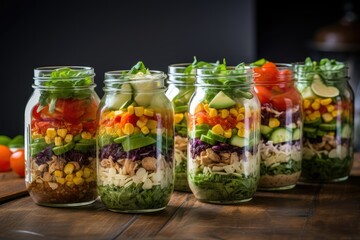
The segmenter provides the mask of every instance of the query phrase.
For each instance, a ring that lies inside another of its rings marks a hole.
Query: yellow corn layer
[[[232,134],[232,130],[230,129],[226,130],[224,132],[224,137],[227,138],[231,138]]]
[[[81,137],[84,139],[91,139],[92,137],[91,133],[86,131],[85,131],[81,133]]]
[[[51,139],[55,138],[57,134],[55,128],[48,128],[46,131],[46,136],[47,136]]]
[[[75,167],[74,166],[72,163],[69,163],[65,165],[64,169],[64,173],[68,175],[73,173]]]
[[[51,144],[52,140],[49,136],[45,136],[45,141],[47,144]]]
[[[220,109],[220,114],[221,118],[225,119],[226,118],[229,116],[230,112],[226,109],[222,109],[221,111]]]
[[[73,179],[73,182],[77,185],[82,185],[84,183],[84,179],[82,177],[78,177],[76,175]]]
[[[151,130],[158,128],[157,127],[157,121],[155,120],[148,120],[147,124],[145,125]]]
[[[56,178],[57,177],[63,177],[63,172],[59,170],[55,170],[54,174]]]
[[[204,104],[203,103],[199,103],[196,107],[195,109],[195,113],[201,112],[204,111]]]
[[[280,125],[280,121],[276,118],[270,118],[269,121],[269,127],[272,128],[279,127]]]
[[[216,117],[217,115],[217,110],[213,108],[209,108],[209,116],[212,117]]]
[[[136,126],[138,126],[140,128],[144,127],[146,124],[146,122],[139,120],[136,122]]]
[[[145,108],[147,109],[144,109],[144,115],[147,116],[151,117],[154,116],[154,110],[149,108]]]
[[[220,124],[216,124],[216,125],[212,127],[212,131],[216,134],[223,135],[224,133],[224,131],[221,125]]]
[[[57,131],[57,135],[63,138],[65,138],[65,137],[67,134],[67,129],[58,129]]]
[[[91,173],[91,170],[89,168],[85,167],[83,171],[83,177],[86,178],[90,177]]]
[[[332,99],[331,98],[328,98],[320,100],[320,104],[324,106],[329,105],[332,101]]]
[[[60,137],[55,137],[54,140],[55,146],[61,146],[63,143],[63,139]]]
[[[63,184],[61,185],[65,184],[65,179],[61,177],[56,177],[56,181],[61,184]]]
[[[174,119],[175,123],[179,123],[183,120],[184,116],[184,114],[182,113],[177,113],[179,114],[175,114]]]
[[[329,113],[324,113],[323,115],[322,113],[322,117],[324,121],[325,122],[329,122],[333,120],[333,116]]]
[[[231,108],[230,110],[230,114],[234,116],[235,118],[238,114],[238,112],[235,108]]]
[[[130,123],[126,123],[123,129],[123,133],[124,133],[128,135],[132,134],[134,131],[134,126]]]
[[[144,107],[134,107],[135,113],[136,116],[139,117],[143,115],[144,113]]]
[[[145,126],[141,128],[141,132],[144,134],[148,134],[150,131],[148,127],[146,126]]]

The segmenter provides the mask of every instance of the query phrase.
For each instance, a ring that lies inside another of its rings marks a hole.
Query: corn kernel
[[[67,143],[71,142],[73,139],[73,135],[71,134],[67,134],[65,137],[64,141]]]
[[[217,110],[213,108],[209,108],[209,116],[211,117],[215,117],[219,114],[217,114]]]
[[[151,117],[154,116],[154,110],[149,108],[145,108],[144,111],[144,115],[147,116]]]
[[[335,132],[328,132],[327,135],[331,136],[335,136]]]
[[[91,139],[92,137],[91,133],[86,131],[84,131],[81,133],[81,137],[84,139]]]
[[[47,144],[51,144],[52,141],[50,137],[46,136],[45,137],[45,141]]]
[[[139,117],[142,116],[143,116],[144,111],[144,107],[134,107],[135,113],[135,115]]]
[[[136,123],[136,127],[137,126],[140,128],[144,127],[146,124],[146,122],[144,122],[139,119]]]
[[[313,114],[316,118],[316,119],[321,117],[321,113],[318,111],[314,111]]]
[[[201,112],[204,111],[204,104],[203,103],[199,103],[196,107],[195,109],[195,113]]]
[[[65,184],[65,179],[61,177],[56,177],[56,181],[61,184],[63,184],[61,185]]]
[[[91,174],[91,170],[89,168],[85,167],[83,170],[83,176],[84,178],[88,178]]]
[[[197,124],[203,124],[204,122],[204,118],[202,118],[200,117],[196,119]]]
[[[122,136],[123,134],[122,130],[123,129],[119,128],[116,130],[116,134],[119,136]]]
[[[241,128],[243,129],[239,129],[237,133],[238,136],[241,137],[245,137],[245,128]]]
[[[63,141],[61,137],[55,137],[54,140],[55,146],[61,146],[63,143]]]
[[[228,117],[230,113],[227,109],[222,109],[220,112],[221,118],[223,118],[223,119]]]
[[[320,103],[315,101],[311,104],[312,109],[317,110],[321,109],[320,108]]]
[[[241,113],[245,113],[245,108],[244,107],[240,107],[238,112]]]
[[[245,117],[243,113],[239,113],[237,116],[236,120],[239,121],[241,121],[245,119]]]
[[[128,135],[132,134],[134,131],[134,126],[130,123],[126,123],[123,129],[123,132]]]
[[[304,112],[308,115],[309,115],[313,112],[311,110],[307,110]]]
[[[43,138],[43,135],[36,133],[34,135],[33,133],[31,137],[33,138],[31,139],[38,139]]]
[[[305,121],[310,121],[310,120],[309,116],[306,116],[305,119]]]
[[[84,179],[82,177],[78,177],[76,175],[73,179],[73,182],[77,185],[82,185],[84,183]]]
[[[71,188],[75,185],[74,184],[73,182],[66,182],[66,185]]]
[[[133,133],[135,134],[136,133],[140,133],[141,131],[141,129],[140,128],[136,126],[135,128],[134,126],[134,129]]]
[[[216,124],[216,125],[212,127],[212,131],[216,134],[223,135],[224,131],[221,125],[220,124]]]
[[[141,128],[141,132],[144,134],[148,134],[149,132],[149,130],[147,126],[145,126]]]
[[[68,175],[73,173],[75,167],[74,166],[72,163],[69,163],[65,165],[64,169],[64,173]]]
[[[67,133],[67,129],[58,129],[57,131],[57,135],[63,138],[65,138],[65,137]]]
[[[148,120],[147,124],[146,125],[148,128],[152,130],[152,129],[156,129],[157,127],[157,121],[155,120]]]
[[[59,178],[63,177],[63,172],[59,170],[55,170],[54,174],[56,178],[57,177],[61,177]]]
[[[90,182],[95,181],[94,177],[92,176],[89,177],[85,179],[86,182]]]
[[[333,116],[329,113],[324,113],[323,115],[322,113],[322,117],[324,121],[325,122],[329,122],[333,120]]]
[[[331,112],[335,110],[335,109],[334,105],[327,105],[326,107],[328,112]]]
[[[245,127],[245,124],[243,122],[239,122],[236,124],[236,128],[241,129]]]
[[[313,101],[319,103],[320,103],[322,99],[321,98],[317,98]]]
[[[232,134],[232,130],[230,129],[226,130],[224,132],[224,137],[227,138],[231,138]]]
[[[83,170],[78,170],[80,171],[77,171],[75,175],[78,177],[82,177],[83,175]]]
[[[157,129],[155,128],[153,129],[151,129],[150,132],[154,134],[157,134]]]
[[[112,127],[105,127],[105,131],[107,135],[112,135],[114,132],[114,128]]]
[[[134,106],[130,105],[130,107],[129,105],[127,109],[129,114],[132,115],[135,113]]]
[[[339,113],[339,111],[337,110],[335,110],[331,112],[331,114],[333,117],[337,117],[337,116]]]
[[[269,121],[269,127],[273,128],[281,126],[280,125],[280,121],[276,118],[270,118]]]
[[[234,108],[231,108],[230,110],[230,114],[236,117],[238,115],[238,111]]]
[[[324,106],[329,105],[332,101],[332,99],[331,98],[328,98],[320,100],[320,104]]]
[[[66,174],[65,180],[69,182],[73,181],[73,179],[74,175],[72,174],[68,174],[67,176]]]
[[[203,106],[204,110],[208,113],[210,112],[210,108],[208,104],[204,104]]]
[[[318,117],[313,113],[309,115],[310,120],[313,121],[317,119]]]
[[[55,138],[57,134],[55,128],[48,128],[46,131],[46,135],[51,139]]]
[[[177,113],[179,114],[175,114],[174,119],[175,123],[179,123],[183,120],[184,116],[184,114],[182,113]]]
[[[307,99],[306,98],[303,102],[303,106],[305,110],[306,109],[310,107],[311,101]]]

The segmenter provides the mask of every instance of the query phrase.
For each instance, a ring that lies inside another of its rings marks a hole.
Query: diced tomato
[[[68,122],[74,123],[78,123],[82,121],[82,117],[85,113],[86,107],[87,107],[87,103],[83,100],[73,99],[58,99],[56,102],[56,111],[62,112],[63,114],[63,119]]]
[[[126,123],[130,123],[134,125],[135,126],[138,119],[138,118],[135,114],[131,114],[131,115],[127,112],[123,114],[121,119],[120,124],[121,127],[125,126]]]
[[[84,122],[82,123],[82,127],[83,131],[86,131],[92,133],[90,134],[94,134],[96,132],[97,128],[97,126],[96,121],[91,121],[89,122]]]

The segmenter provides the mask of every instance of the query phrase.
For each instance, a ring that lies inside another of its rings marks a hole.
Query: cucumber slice
[[[183,106],[179,106],[175,107],[175,113],[182,113],[187,111],[188,110],[188,106],[186,105],[181,105]]]
[[[292,141],[292,133],[286,129],[284,128],[277,128],[277,129],[273,131],[271,135],[269,140],[273,142],[275,144],[285,142]]]
[[[195,138],[200,138],[202,134],[203,135],[207,135],[208,130],[202,129],[197,129],[199,130],[195,130]]]
[[[293,130],[292,135],[292,139],[293,141],[300,140],[301,136],[301,132],[299,128],[297,128]]]
[[[74,151],[75,150],[85,153],[88,152],[92,147],[95,151],[95,145],[93,144],[77,143],[76,143],[74,147]]]
[[[302,94],[303,99],[315,99],[316,97],[316,96],[312,90],[310,86],[305,87],[301,92],[301,96]]]
[[[341,138],[345,138],[347,139],[351,138],[352,133],[352,129],[349,124],[344,124],[344,125],[341,132]]]
[[[320,78],[315,78],[317,79],[314,79],[311,85],[311,88],[313,92],[317,95],[321,97],[330,98],[335,97],[339,95],[339,91],[336,87],[330,86],[325,85],[321,80]]]
[[[291,124],[286,125],[286,128],[290,130],[294,130],[298,127],[297,126],[295,123],[291,123]]]
[[[195,128],[195,130],[209,130],[210,128],[210,126],[206,124],[199,124],[201,125],[196,125]]]
[[[75,135],[73,139],[74,142],[77,142],[81,140],[82,138],[81,139],[81,134],[77,134],[79,135]]]
[[[127,139],[126,140],[122,142],[122,146],[125,151],[129,151],[135,149],[136,149],[150,145],[156,143],[156,141],[155,139],[148,136],[141,136],[135,135],[137,136],[125,138]]]
[[[314,133],[318,130],[316,128],[304,127],[303,130],[305,133]]]
[[[260,125],[260,131],[262,135],[266,135],[270,134],[273,130],[274,129],[266,125]]]
[[[225,142],[226,140],[226,138],[225,137],[218,134],[216,134],[211,130],[210,129],[207,133],[207,135],[210,139],[211,138],[216,141],[221,142]]]
[[[219,109],[224,108],[228,108],[236,104],[237,103],[223,92],[221,91],[210,101],[209,106],[211,108]]]
[[[319,127],[321,130],[328,131],[335,131],[337,130],[337,126],[336,123],[322,123],[324,124],[320,124]]]
[[[106,103],[107,107],[111,109],[120,109],[125,108],[131,104],[132,102],[132,88],[130,84],[128,83],[124,83],[121,87],[120,92],[121,90],[121,92],[110,98],[108,98],[108,100]]]
[[[234,146],[243,147],[248,146],[249,144],[249,140],[246,138],[240,137],[236,135],[234,135],[230,140],[230,144]]]
[[[58,146],[53,148],[52,150],[55,155],[61,155],[73,149],[75,144],[73,143],[75,142],[72,142],[68,143],[62,146]]]
[[[207,143],[211,145],[215,145],[216,143],[216,141],[215,140],[211,138],[206,135],[201,135],[200,140]]]

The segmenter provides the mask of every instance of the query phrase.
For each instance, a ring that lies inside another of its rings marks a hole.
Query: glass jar
[[[335,182],[347,180],[352,166],[354,154],[354,99],[353,92],[349,84],[348,69],[344,64],[337,62],[334,66],[327,60],[322,60],[319,64],[308,59],[306,63],[296,63],[295,68],[296,72],[297,86],[302,95],[303,99],[304,119],[303,156],[301,180],[317,182]]]
[[[105,73],[105,93],[100,104],[100,118],[98,136],[98,149],[99,153],[98,170],[98,188],[101,199],[108,210],[119,212],[130,212],[134,213],[159,211],[166,208],[174,188],[174,112],[172,104],[165,94],[164,82],[166,75],[160,71],[150,71],[146,74],[140,73],[132,74],[127,71],[111,71]]]
[[[175,109],[175,115],[174,119],[175,123],[175,142],[174,140],[175,148],[175,182],[174,189],[178,191],[184,191],[189,192],[191,191],[188,184],[187,175],[187,154],[188,136],[187,129],[188,107],[189,101],[195,89],[195,81],[196,69],[193,67],[190,73],[185,72],[186,68],[191,64],[174,64],[169,66],[169,74],[168,89],[166,93],[167,96],[173,104]]]
[[[300,177],[301,171],[302,149],[302,103],[301,96],[294,84],[292,64],[276,64],[271,62],[267,62],[260,66],[254,66],[255,78],[255,91],[261,103],[261,123],[260,127],[261,137],[261,147],[260,178],[259,189],[264,190],[279,190],[290,189],[294,187]]]
[[[251,68],[243,66],[241,67],[226,67],[226,70],[217,71],[218,67],[212,68],[197,69],[196,84],[196,89],[190,101],[188,127],[189,134],[188,155],[188,177],[190,188],[197,199],[201,201],[222,204],[232,204],[251,200],[257,188],[260,175],[260,154],[258,150],[260,139],[259,125],[260,121],[260,106],[259,101],[253,91],[252,83],[253,77]]]
[[[42,67],[34,69],[34,90],[26,106],[25,115],[25,141],[26,175],[25,181],[27,189],[34,202],[40,205],[56,207],[78,206],[92,203],[97,199],[96,178],[96,139],[97,119],[96,114],[100,100],[94,90],[95,86],[93,79],[95,75],[93,68],[73,66],[65,67],[54,67]]]

